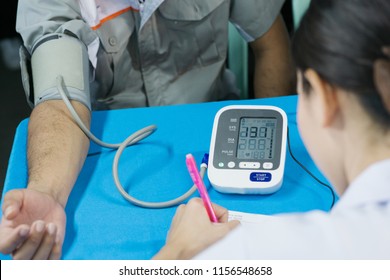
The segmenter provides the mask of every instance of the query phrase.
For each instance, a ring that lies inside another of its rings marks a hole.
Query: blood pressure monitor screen
[[[274,192],[280,188],[283,178],[286,147],[287,123],[287,117],[284,111],[278,107],[255,105],[251,106],[239,105],[232,105],[221,108],[217,113],[214,122],[210,147],[210,156],[208,170],[208,175],[210,182],[214,188],[221,192],[247,194],[268,194]]]
[[[273,159],[274,155],[275,133],[277,122],[276,118],[249,118],[243,117],[240,121],[238,138],[237,153],[237,158],[241,160],[268,159]]]
[[[218,122],[214,128],[214,134],[212,154],[213,162],[214,167],[219,169],[240,170],[274,170],[279,167],[280,161],[283,133],[283,128],[285,125],[285,121],[282,116],[278,111],[270,109],[252,109],[239,107],[235,109],[228,109],[220,113],[218,117]]]

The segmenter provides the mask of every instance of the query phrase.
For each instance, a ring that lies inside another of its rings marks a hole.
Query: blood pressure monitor
[[[211,184],[218,191],[226,193],[253,194],[269,194],[277,191],[281,187],[283,179],[284,171],[286,148],[287,128],[287,117],[284,111],[277,107],[272,106],[250,105],[231,105],[223,108],[218,111],[215,117],[211,140],[209,156],[208,176]]]

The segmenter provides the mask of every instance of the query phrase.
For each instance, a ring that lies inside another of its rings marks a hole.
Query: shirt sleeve
[[[21,35],[24,45],[23,55],[21,55],[21,72],[24,88],[28,102],[32,106],[36,105],[40,102],[48,100],[57,100],[61,99],[57,89],[55,87],[48,89],[43,93],[33,93],[32,77],[35,73],[30,73],[30,57],[33,52],[34,46],[38,45],[46,40],[46,38],[52,34],[70,34],[88,47],[88,54],[90,51],[90,46],[99,39],[97,36],[82,18],[78,1],[65,0],[61,1],[47,0],[19,0],[18,5],[16,27],[17,32]],[[70,87],[67,87],[70,99],[79,101],[91,109],[90,93],[89,90],[82,91],[76,90]],[[42,96],[39,102],[33,103],[34,95]],[[65,61],[67,56],[72,54],[63,53],[63,57]]]
[[[276,19],[280,12],[283,4],[284,4],[284,0],[232,0],[231,7],[230,21],[234,24],[240,33],[247,42],[251,42],[260,37],[268,31]]]
[[[290,259],[323,258],[336,249],[337,243],[331,232],[333,225],[327,214],[320,211],[313,211],[307,214],[290,214],[270,216],[264,216],[260,215],[258,221],[254,223],[243,223],[231,233],[221,240],[197,256],[196,259]]]
[[[72,33],[87,46],[91,44],[97,37],[97,36],[82,18],[78,1],[66,0],[61,1],[49,0],[19,0],[17,14],[16,29],[23,39],[24,44],[27,50],[31,53],[32,48],[44,35],[55,33],[64,33],[66,30]]]
[[[387,239],[390,233],[389,212],[390,207],[386,205],[371,205],[366,207],[346,209],[340,212],[328,213],[316,210],[305,213],[283,214],[272,216],[260,217],[258,222],[242,224],[224,238],[196,256],[195,259],[223,259],[227,260],[250,259],[254,260],[259,259],[375,259],[388,259],[390,255],[390,244]]]

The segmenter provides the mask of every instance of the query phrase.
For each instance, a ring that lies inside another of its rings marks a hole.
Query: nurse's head
[[[298,89],[299,97],[297,118],[301,135],[309,152],[316,163],[341,195],[346,187],[366,168],[375,162],[390,158],[390,71],[389,67],[390,57],[386,52],[385,47],[390,45],[390,0],[312,0],[310,6],[294,36],[293,43],[293,53],[298,72]]]

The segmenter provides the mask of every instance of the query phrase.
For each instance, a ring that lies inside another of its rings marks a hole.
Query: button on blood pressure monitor
[[[287,117],[284,111],[277,107],[272,106],[250,105],[234,105],[224,107],[218,111],[215,117],[212,134],[209,157],[208,175],[210,182],[215,189],[221,192],[230,193],[253,194],[268,194],[277,191],[282,185],[284,170],[286,149],[287,129]]]

